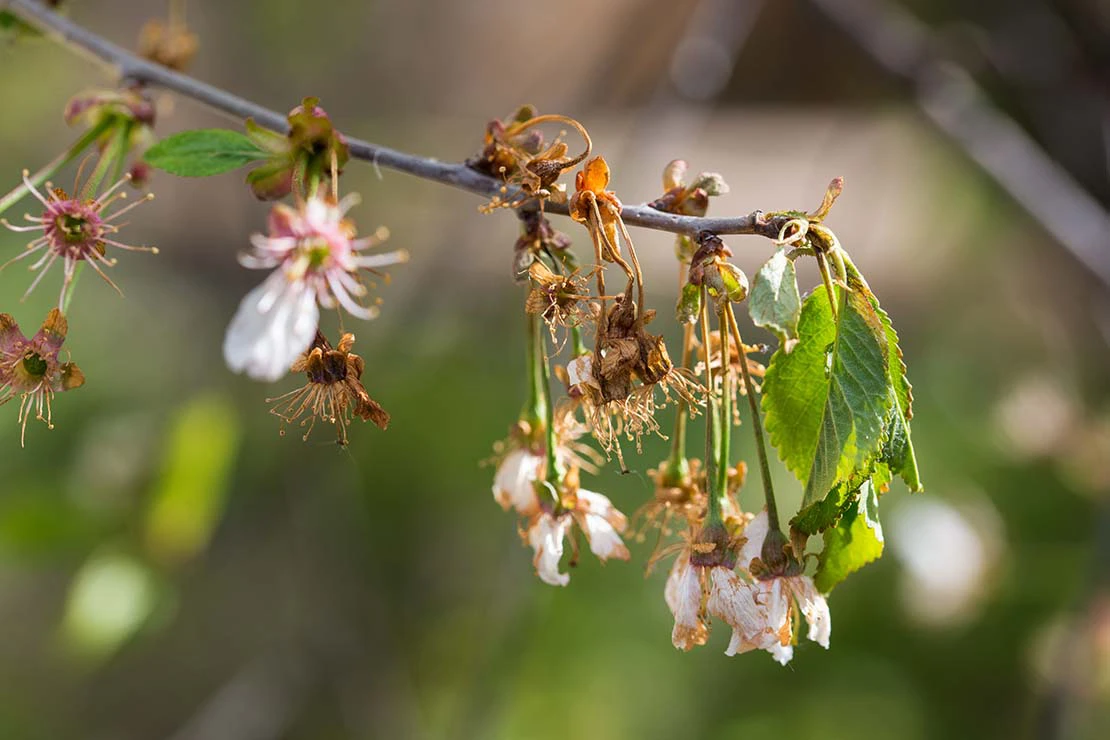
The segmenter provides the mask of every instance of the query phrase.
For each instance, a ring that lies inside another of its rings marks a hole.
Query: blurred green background
[[[633,545],[633,562],[602,565],[585,556],[565,590],[539,583],[511,518],[491,500],[492,468],[479,465],[513,422],[525,394],[521,292],[509,279],[516,220],[508,213],[480,216],[474,196],[356,163],[342,179],[364,202],[351,213],[366,233],[383,223],[414,259],[393,273],[380,320],[354,326],[370,392],[394,415],[388,432],[358,424],[345,451],[321,427],[307,444],[279,430],[264,401],[300,381],[266,387],[229,374],[219,353],[224,329],[240,297],[262,278],[234,261],[267,214],[235,174],[195,182],[155,176],[156,201],[133,212],[125,241],[158,244],[161,255],[125,255],[113,272],[126,300],[89,274],[76,292],[67,347],[88,378],[85,388],[56,397],[53,432],[33,421],[21,450],[14,403],[0,412],[0,737],[34,740],[357,738],[1104,738],[1110,735],[1110,349],[1110,300],[1095,273],[1110,261],[1108,145],[1110,138],[1110,15],[1097,0],[931,0],[734,2],[709,0],[335,2],[189,0],[188,20],[202,41],[192,74],[282,111],[316,94],[342,131],[408,151],[458,162],[478,150],[484,124],[525,102],[582,119],[614,170],[613,188],[632,204],[659,196],[661,170],[672,157],[724,174],[733,191],[712,204],[715,214],[816,206],[828,180],[842,174],[848,184],[829,221],[898,326],[915,391],[914,438],[928,493],[910,496],[898,482],[882,502],[888,553],[834,591],[832,649],[803,643],[786,669],[761,653],[726,659],[727,632],[718,626],[706,647],[684,655],[670,645],[671,618],[662,598],[665,569],[643,578],[647,544]],[[45,41],[0,49],[0,191],[74,139],[60,115],[69,95],[110,81],[91,64]],[[128,46],[146,19],[166,13],[162,2],[76,0],[71,17]],[[665,455],[665,442],[650,440],[622,476],[614,464],[586,482],[631,514],[652,492],[646,472]],[[18,265],[0,274],[0,307],[33,331],[54,301],[58,274],[20,304],[29,276]],[[636,231],[655,307],[668,317],[676,295],[670,236]],[[226,123],[189,102],[162,96],[158,133]],[[749,276],[771,252],[765,239],[728,239]],[[734,437],[736,455],[753,460],[747,424]],[[0,229],[0,251],[13,255],[25,240]],[[561,219],[584,256],[586,232]],[[778,487],[797,500],[796,486],[781,469]],[[748,486],[741,503],[758,508],[758,487]],[[1086,269],[1061,244],[1088,251]]]

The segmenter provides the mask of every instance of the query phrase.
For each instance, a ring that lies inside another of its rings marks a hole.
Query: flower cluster
[[[764,649],[783,665],[791,660],[796,639],[795,627],[799,614],[808,624],[807,638],[827,648],[831,631],[831,621],[827,601],[816,589],[811,578],[803,574],[802,563],[793,557],[782,541],[768,536],[768,516],[765,510],[743,525],[731,516],[718,525],[708,524],[682,549],[666,581],[665,600],[675,619],[672,641],[676,648],[687,650],[707,642],[711,616],[721,620],[733,631],[725,654],[730,655]],[[778,551],[773,557],[777,564],[769,568],[760,557],[778,545]]]

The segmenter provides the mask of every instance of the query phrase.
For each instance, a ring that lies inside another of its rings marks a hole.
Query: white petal
[[[733,635],[725,654],[730,655],[749,650],[763,647],[764,635],[767,631],[767,611],[760,607],[755,598],[756,591],[754,587],[741,579],[736,572],[724,567],[718,566],[709,569],[710,587],[707,608],[711,614],[723,620],[733,628]]]
[[[799,605],[808,625],[808,638],[828,649],[831,633],[831,616],[827,601],[823,595],[818,592],[811,578],[807,576],[799,576],[786,579]]]
[[[280,269],[245,296],[227,330],[223,346],[225,360],[232,371],[245,373],[255,380],[275,381],[284,376],[298,356],[308,348],[314,338],[319,319],[319,312],[313,293],[302,283],[289,283]]]
[[[789,663],[793,656],[793,646],[776,643],[767,649],[778,663],[784,666]]]
[[[558,572],[563,550],[563,540],[570,521],[570,516],[561,516],[556,520],[549,514],[543,513],[532,525],[528,531],[529,542],[534,551],[534,566],[540,579],[551,585],[566,586],[569,581],[569,574]]]
[[[752,559],[759,556],[769,528],[767,512],[765,508],[749,522],[743,532],[746,539],[739,553],[737,566],[744,570],[749,570]]]
[[[610,500],[604,495],[583,489],[579,489],[577,493],[578,505],[578,510],[599,516],[606,520],[617,532],[623,532],[627,525],[627,517],[614,506]]]
[[[697,570],[691,566],[687,556],[680,556],[676,561],[667,579],[664,593],[665,599],[675,619],[675,623],[672,633],[672,642],[677,649],[689,650],[696,645],[704,644],[708,630],[699,615],[701,604],[702,592]]]
[[[523,515],[528,516],[538,512],[539,502],[532,484],[540,475],[544,461],[542,457],[531,453],[528,449],[519,448],[507,453],[496,470],[492,491],[495,498],[505,510],[514,508]]]
[[[592,368],[593,356],[589,354],[585,354],[572,359],[567,365],[567,371],[569,383],[572,386],[582,384],[596,384],[592,374]]]
[[[602,561],[612,558],[620,560],[630,560],[630,553],[617,532],[611,524],[604,518],[595,514],[587,513],[582,518],[585,533],[592,552]]]

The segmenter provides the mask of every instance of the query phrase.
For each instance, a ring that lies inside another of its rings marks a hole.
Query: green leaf
[[[145,160],[152,166],[178,176],[191,177],[203,177],[224,173],[258,160],[266,159],[271,155],[259,147],[245,135],[234,131],[221,129],[189,130],[172,135],[152,146],[145,154]]]
[[[799,342],[790,354],[780,347],[770,361],[763,387],[763,408],[770,438],[789,469],[806,485],[800,517],[807,508],[820,503],[839,484],[868,477],[883,445],[885,426],[893,399],[888,376],[887,343],[881,322],[861,282],[849,274],[848,289],[841,289],[839,318],[834,322],[826,291],[816,291],[805,301],[798,326]],[[825,521],[817,529],[824,529],[833,522]]]
[[[881,308],[878,301],[854,266],[848,261],[847,268],[848,272],[858,278],[883,326],[887,346],[889,374],[893,397],[889,416],[886,425],[887,430],[881,457],[893,473],[900,475],[912,493],[924,491],[912,443],[909,421],[912,417],[912,387],[906,375],[906,367],[898,341],[898,336],[888,315]]]
[[[785,250],[781,249],[763,265],[755,276],[749,302],[749,309],[752,320],[758,326],[768,329],[777,335],[786,352],[790,352],[797,341],[801,303],[794,264],[786,255]]]
[[[878,495],[871,481],[866,481],[859,490],[858,495],[846,511],[836,527],[826,531],[824,535],[824,548],[819,558],[818,567],[815,577],[815,584],[820,592],[827,593],[849,575],[882,556],[884,545],[882,529],[878,517]]]

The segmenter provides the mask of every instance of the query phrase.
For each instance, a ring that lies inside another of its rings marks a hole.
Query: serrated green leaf
[[[893,399],[887,371],[887,347],[883,327],[861,282],[849,276],[848,289],[841,289],[839,318],[834,322],[826,291],[816,291],[805,301],[798,326],[799,344],[788,354],[781,347],[771,359],[763,386],[763,408],[771,440],[789,469],[805,484],[802,511],[823,501],[838,484],[866,478],[878,456],[884,439],[885,424]]]
[[[906,367],[898,341],[898,336],[887,313],[880,307],[877,297],[873,294],[854,266],[849,262],[847,266],[849,272],[859,280],[882,324],[887,345],[888,367],[893,398],[886,426],[886,433],[881,458],[889,467],[892,472],[900,476],[912,492],[922,492],[923,488],[912,442],[909,421],[912,417],[912,387],[906,375]]]
[[[203,177],[224,173],[258,160],[266,159],[271,155],[260,148],[245,135],[234,131],[221,129],[203,129],[186,131],[167,137],[146,151],[145,160],[152,166],[178,176],[191,177]]]
[[[754,323],[775,333],[786,352],[790,352],[798,337],[798,325],[801,309],[801,300],[797,284],[796,272],[793,261],[786,256],[785,250],[780,249],[762,266],[755,276],[749,302],[749,312]]]
[[[849,575],[881,557],[884,546],[883,533],[878,517],[878,495],[870,481],[866,481],[859,490],[858,495],[846,511],[836,527],[826,531],[824,535],[824,548],[819,558],[818,567],[814,580],[818,590],[826,594]]]

